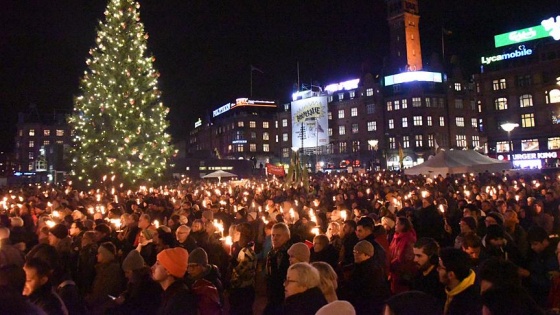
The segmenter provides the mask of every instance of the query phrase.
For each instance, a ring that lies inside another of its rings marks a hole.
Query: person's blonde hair
[[[320,274],[318,270],[314,267],[308,263],[304,262],[300,262],[292,265],[288,268],[288,272],[294,270],[297,274],[297,282],[300,286],[305,287],[308,289],[319,286],[320,284]]]
[[[332,266],[325,262],[320,261],[311,263],[311,265],[317,269],[319,273],[320,277],[320,282],[319,287],[324,295],[332,294],[336,294],[337,284],[337,275]]]

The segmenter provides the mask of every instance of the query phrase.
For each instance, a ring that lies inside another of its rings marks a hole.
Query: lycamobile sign
[[[520,45],[516,51],[510,52],[492,56],[486,57],[481,57],[481,62],[483,65],[487,65],[493,62],[505,60],[512,59],[524,56],[532,55],[533,52],[532,49],[527,49],[526,50],[525,45]]]
[[[560,40],[560,16],[556,17],[556,19],[553,17],[542,21],[540,25],[534,26],[527,28],[506,33],[495,36],[495,47],[500,47],[504,46],[517,44],[523,42],[544,38],[551,36],[556,40]]]

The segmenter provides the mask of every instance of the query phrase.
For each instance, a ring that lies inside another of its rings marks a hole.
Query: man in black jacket
[[[267,299],[267,304],[263,314],[274,314],[278,312],[284,300],[285,295],[284,288],[284,283],[287,271],[290,265],[289,256],[287,252],[290,245],[290,231],[287,225],[283,223],[277,223],[272,228],[271,239],[272,237],[272,249],[267,256],[266,267]]]
[[[387,259],[387,255],[384,248],[375,240],[374,229],[374,221],[369,217],[363,217],[357,222],[356,235],[360,241],[365,240],[369,242],[374,248],[375,254],[372,258],[374,263],[382,269],[384,274],[387,275],[389,263]]]
[[[413,251],[414,253],[414,261],[418,267],[418,271],[412,282],[412,290],[421,291],[428,294],[437,299],[438,303],[443,307],[446,300],[446,296],[444,286],[439,280],[439,275],[437,269],[439,262],[439,258],[438,254],[439,250],[439,245],[433,238],[420,238],[414,245]]]

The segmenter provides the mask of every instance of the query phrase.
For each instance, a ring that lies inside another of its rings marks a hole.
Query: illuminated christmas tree
[[[105,12],[105,20],[98,23],[96,47],[90,50],[90,56],[86,62],[88,66],[81,81],[81,95],[75,98],[73,113],[69,120],[74,132],[71,153],[72,173],[74,180],[89,187],[97,185],[106,178],[113,178],[127,186],[135,186],[156,180],[164,174],[174,149],[170,146],[170,136],[166,132],[168,125],[166,118],[169,110],[160,100],[160,92],[157,86],[159,74],[153,67],[154,58],[146,52],[148,36],[139,18],[139,3],[131,0],[110,0]]]

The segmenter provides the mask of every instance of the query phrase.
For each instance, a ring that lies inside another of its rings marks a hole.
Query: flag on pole
[[[250,66],[251,72],[253,71],[257,71],[264,74],[264,70],[263,72],[262,70],[258,68],[253,66],[253,65]]]

